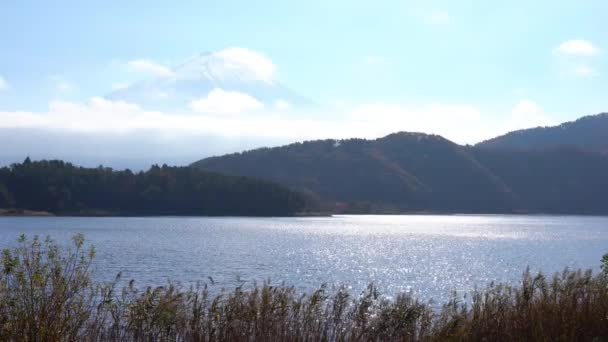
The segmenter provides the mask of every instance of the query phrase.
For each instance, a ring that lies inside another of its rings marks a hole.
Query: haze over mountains
[[[373,139],[399,131],[412,131],[439,134],[461,144],[472,144],[507,131],[552,122],[553,118],[537,102],[524,98],[515,98],[499,105],[500,109],[489,110],[468,101],[459,102],[445,99],[427,100],[412,99],[408,89],[398,90],[386,100],[380,95],[368,96],[369,88],[386,87],[382,81],[367,84],[355,92],[345,90],[346,97],[342,99],[340,94],[317,95],[319,102],[315,102],[283,85],[277,64],[262,52],[240,47],[230,47],[198,55],[177,63],[137,55],[117,61],[126,79],[113,79],[116,83],[101,83],[95,93],[81,94],[75,85],[62,84],[61,96],[49,98],[47,109],[0,109],[0,145],[12,147],[0,150],[0,166],[20,162],[27,156],[36,159],[60,159],[91,168],[102,164],[110,167],[144,170],[152,164],[186,165],[200,158],[267,146],[278,146],[296,141],[331,138],[344,139],[355,137]],[[365,58],[352,66],[359,71],[376,72],[389,65],[381,59]],[[341,77],[327,74],[309,76],[320,84]]]
[[[84,168],[60,161],[25,162],[0,169],[0,208],[43,211],[60,214],[131,215],[135,214],[228,215],[289,215],[311,213],[404,213],[410,212],[607,214],[608,175],[608,156],[605,152],[607,114],[599,114],[554,127],[539,128],[511,133],[473,146],[457,144],[438,135],[408,132],[398,132],[376,139],[332,139],[309,141],[270,148],[264,148],[203,159],[187,167],[152,166],[147,172],[115,171],[109,168]]]
[[[394,88],[394,94],[387,98],[385,92],[370,96],[370,88],[385,88],[384,81],[370,82],[361,87],[327,94],[312,93],[318,98],[313,101],[283,85],[281,78],[293,82],[292,77],[281,77],[277,63],[264,53],[243,47],[229,47],[209,53],[198,54],[178,64],[173,62],[182,58],[156,59],[145,54],[126,57],[111,62],[118,70],[110,72],[112,79],[98,82],[94,92],[86,92],[66,77],[54,75],[50,82],[57,82],[55,93],[46,104],[36,103],[35,109],[28,104],[21,107],[0,108],[0,145],[12,147],[0,150],[0,166],[20,162],[28,155],[33,159],[60,159],[82,166],[95,167],[101,164],[111,167],[144,170],[152,164],[186,165],[199,158],[250,149],[262,146],[278,146],[295,141],[330,138],[343,139],[354,137],[373,139],[398,131],[415,131],[438,134],[460,143],[474,143],[513,129],[552,122],[542,107],[529,99],[515,98],[501,104],[501,109],[490,111],[471,102],[437,98],[420,100],[410,98],[410,90]],[[352,69],[373,74],[388,66],[388,61],[376,58],[365,58],[353,62]],[[320,86],[344,78],[343,74],[312,74],[315,68],[312,64],[310,78]],[[8,87],[2,94],[10,94],[18,90]]]
[[[174,67],[144,59],[127,62],[130,67],[151,71],[154,76],[122,87],[104,97],[94,97],[86,104],[63,101],[52,102],[47,113],[4,113],[0,128],[0,145],[12,146],[0,152],[0,157],[21,161],[28,155],[35,159],[60,159],[86,166],[101,165],[142,170],[154,163],[187,164],[200,157],[257,147],[318,138],[351,138],[317,140],[202,159],[192,165],[197,168],[235,176],[244,176],[278,183],[317,199],[328,212],[389,213],[427,211],[492,213],[497,212],[608,213],[608,205],[604,198],[608,191],[608,115],[603,113],[553,127],[542,127],[516,131],[471,146],[458,144],[438,135],[406,131],[443,132],[447,134],[489,136],[495,131],[481,124],[480,114],[474,107],[436,104],[417,110],[384,103],[361,104],[344,111],[328,108],[316,112],[313,102],[284,86],[278,81],[275,64],[261,53],[242,48],[227,48],[215,52],[197,55]],[[67,203],[89,189],[62,179],[43,186],[52,194],[59,188],[68,190]],[[527,120],[544,112],[533,101],[524,101],[515,107],[513,118]],[[175,210],[186,201],[181,196],[195,199],[205,195],[169,188],[165,192],[177,199],[169,205]],[[224,178],[217,178],[228,205],[241,190],[234,191]],[[149,192],[143,187],[133,187],[132,201],[145,201]],[[17,176],[6,181],[5,198],[14,197]],[[56,170],[44,168],[31,182],[51,177]],[[164,169],[173,178],[188,174],[180,169]],[[37,203],[36,208],[55,208],[53,203]],[[297,211],[308,210],[313,201],[304,203]],[[79,209],[73,200],[67,207],[71,211]],[[275,184],[260,183],[271,190]],[[256,194],[245,194],[243,198],[254,198]],[[471,130],[465,129],[470,123],[477,126]],[[86,173],[96,174],[96,169],[87,169]],[[107,171],[111,177],[123,174]],[[96,207],[85,203],[84,208]]]
[[[79,92],[75,87],[70,88],[65,84],[60,97],[51,99],[46,110],[25,110],[7,111],[0,107],[0,145],[12,147],[0,150],[0,166],[20,162],[27,156],[36,159],[60,159],[80,165],[94,167],[101,164],[112,167],[145,170],[152,164],[186,165],[199,156],[230,152],[267,144],[279,144],[291,141],[283,135],[255,134],[265,131],[255,126],[264,127],[277,122],[284,125],[296,117],[299,110],[316,108],[316,104],[281,84],[277,76],[277,66],[263,54],[246,48],[232,47],[208,53],[198,54],[175,66],[166,65],[147,59],[132,60],[124,63],[123,68],[133,74],[136,80],[117,84],[115,91],[108,85],[104,95],[97,93],[81,101],[65,100]]]
[[[608,142],[607,115],[599,114],[551,128],[541,128],[512,133],[480,144],[474,147],[458,145],[439,136],[420,133],[398,133],[374,140],[357,139],[308,141],[275,148],[265,148],[206,159],[193,163],[193,167],[234,175],[241,175],[275,181],[303,191],[311,191],[330,203],[345,202],[345,211],[358,212],[445,211],[450,212],[535,212],[558,213],[608,213],[608,203],[604,200],[608,191],[608,157],[601,153]]]

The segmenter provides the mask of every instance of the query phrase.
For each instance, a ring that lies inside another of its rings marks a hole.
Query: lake
[[[401,291],[411,291],[424,300],[432,298],[439,302],[449,297],[452,291],[466,292],[494,281],[516,283],[527,266],[551,274],[567,267],[599,269],[601,256],[608,251],[608,217],[493,215],[410,215],[404,216],[345,216],[302,218],[219,218],[197,217],[94,218],[74,217],[0,217],[0,247],[14,246],[19,234],[49,236],[62,243],[67,243],[73,234],[80,232],[98,249],[98,255],[95,262],[95,278],[110,281],[121,270],[126,279],[135,279],[138,285],[162,285],[169,279],[187,285],[200,281],[209,282],[208,277],[213,277],[215,289],[270,279],[275,283],[284,283],[308,291],[324,283],[331,285],[345,284],[360,292],[370,281],[376,283],[384,294],[391,295]]]

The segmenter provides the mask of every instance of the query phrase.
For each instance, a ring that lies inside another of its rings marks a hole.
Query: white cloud
[[[167,136],[177,140],[189,138],[210,136],[259,141],[259,147],[267,142],[279,140],[285,142],[313,139],[336,138],[375,138],[399,131],[410,131],[441,135],[458,143],[475,143],[517,129],[554,123],[538,104],[529,100],[521,100],[501,118],[483,115],[478,108],[467,105],[438,103],[412,106],[403,104],[378,102],[353,106],[340,110],[322,111],[301,113],[293,109],[263,108],[245,94],[218,91],[192,105],[203,111],[195,113],[175,113],[146,110],[136,105],[119,101],[111,101],[101,98],[93,98],[86,103],[53,101],[46,112],[0,112],[0,128],[5,129],[17,128],[46,130],[61,135],[65,133],[94,133],[100,135],[114,136],[120,134],[146,136],[148,140],[162,139]],[[220,110],[233,115],[216,115]],[[228,102],[232,107],[224,107]]]
[[[527,99],[522,99],[512,109],[510,114],[502,125],[504,130],[510,131],[541,126],[549,126],[555,124],[554,120],[549,117],[545,112],[542,107],[535,102]]]
[[[29,112],[0,112],[0,128],[16,128],[43,129],[64,132],[72,132],[101,133],[110,135],[120,133],[149,132],[155,136],[178,136],[209,135],[229,137],[298,140],[307,139],[359,137],[374,138],[400,130],[419,131],[444,134],[468,127],[472,127],[470,120],[475,120],[479,114],[475,109],[464,106],[455,106],[433,105],[418,109],[406,109],[397,105],[379,103],[360,106],[347,112],[324,116],[320,119],[310,119],[295,112],[282,116],[272,110],[247,112],[241,115],[221,116],[210,114],[184,114],[147,111],[136,105],[123,102],[115,102],[99,98],[92,98],[87,104],[59,101],[50,103],[48,112],[39,113]],[[239,105],[233,112],[242,109]],[[463,135],[470,131],[462,131]]]
[[[139,71],[149,73],[156,76],[165,77],[169,77],[173,75],[173,71],[168,67],[156,62],[146,59],[139,59],[137,60],[132,60],[127,63],[128,67],[135,71]]]
[[[484,131],[481,127],[481,114],[478,109],[472,106],[435,103],[421,106],[410,106],[399,104],[378,102],[357,106],[349,112],[346,122],[359,126],[358,132],[364,136],[380,136],[398,131],[408,131],[429,133],[442,135],[446,138],[461,142],[470,142],[481,139],[485,136]]]
[[[450,23],[451,21],[451,16],[445,11],[434,11],[427,16],[427,20],[430,24],[437,25],[446,25]]]
[[[182,80],[195,80],[204,77],[211,80],[218,81],[247,82],[256,81],[260,81],[268,83],[273,83],[276,78],[277,68],[273,61],[259,52],[250,49],[239,47],[230,47],[209,54],[199,55],[191,58],[180,64],[174,68],[172,68],[149,59],[141,59],[129,61],[127,65],[129,69],[146,73],[161,77]]]
[[[0,77],[0,90],[5,90],[9,88],[9,85],[7,81],[1,76]]]
[[[235,74],[246,80],[257,80],[272,83],[276,76],[277,67],[269,58],[258,52],[246,48],[238,47],[231,47],[212,53],[209,58],[209,63],[215,77],[229,77]]]
[[[576,39],[570,40],[564,42],[557,47],[555,51],[560,54],[576,56],[593,56],[598,54],[600,50],[590,41],[581,39]]]
[[[215,88],[205,97],[191,102],[190,107],[193,111],[212,114],[236,114],[245,112],[258,110],[263,108],[263,104],[253,97],[244,93],[233,91],[226,91],[219,88]]]
[[[275,101],[274,104],[275,109],[282,111],[287,110],[291,108],[291,106],[287,101],[280,99],[279,99]]]
[[[594,65],[601,50],[588,40],[577,39],[567,41],[556,47],[554,51],[556,55],[557,66],[559,71],[560,76],[567,77],[589,77],[597,75],[597,71]]]

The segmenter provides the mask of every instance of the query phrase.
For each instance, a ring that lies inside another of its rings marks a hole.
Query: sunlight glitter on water
[[[96,278],[110,280],[120,271],[128,278],[134,278],[140,285],[161,285],[169,279],[186,284],[214,279],[217,287],[231,287],[244,281],[250,284],[270,279],[275,283],[293,285],[302,290],[310,290],[324,283],[333,286],[346,285],[358,293],[370,282],[375,282],[385,294],[392,295],[402,291],[410,291],[425,299],[445,300],[453,291],[466,292],[477,286],[482,287],[492,281],[517,282],[526,267],[551,273],[565,268],[598,268],[602,254],[608,250],[608,217],[514,216],[485,215],[410,215],[406,216],[346,216],[303,218],[218,218],[190,217],[108,218],[0,218],[0,247],[12,245],[20,233],[50,235],[58,241],[68,241],[72,233],[81,232],[97,247]]]

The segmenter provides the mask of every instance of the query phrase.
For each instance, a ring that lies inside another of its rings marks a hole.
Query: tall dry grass
[[[456,297],[437,311],[407,294],[402,294],[391,300],[381,296],[372,284],[362,294],[354,295],[343,288],[330,292],[323,286],[309,294],[300,294],[292,287],[264,283],[247,289],[240,287],[212,296],[205,284],[184,289],[172,284],[154,288],[137,289],[133,281],[118,289],[118,281],[108,284],[99,284],[91,281],[91,264],[96,252],[84,246],[84,237],[74,236],[72,249],[61,249],[51,240],[20,238],[18,247],[3,251],[0,261],[2,265],[0,280],[0,340],[7,341],[374,341],[608,341],[608,268],[596,275],[589,271],[565,271],[548,279],[542,274],[533,275],[526,271],[519,286],[496,284],[473,293],[470,302],[461,301]],[[602,262],[608,267],[608,254]]]

